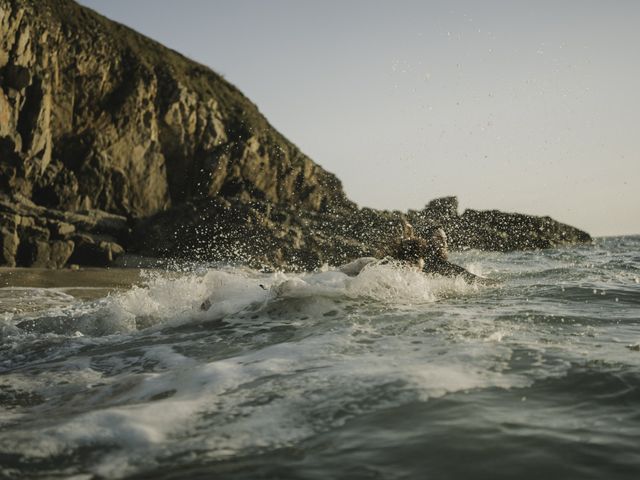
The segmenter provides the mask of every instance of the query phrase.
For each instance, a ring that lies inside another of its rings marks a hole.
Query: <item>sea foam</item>
[[[299,274],[276,273],[266,274],[240,268],[201,270],[197,272],[175,273],[150,272],[143,284],[92,302],[75,302],[72,296],[60,293],[54,298],[63,299],[50,308],[31,313],[5,314],[5,324],[17,326],[29,332],[96,336],[181,325],[186,323],[219,320],[244,312],[259,310],[286,299],[309,300],[309,309],[316,299],[329,299],[334,301],[367,300],[411,308],[416,304],[429,303],[453,295],[464,295],[477,291],[478,287],[466,283],[461,279],[431,277],[410,269],[391,264],[378,264],[366,267],[357,277],[350,277],[338,271],[327,269],[323,271]]]

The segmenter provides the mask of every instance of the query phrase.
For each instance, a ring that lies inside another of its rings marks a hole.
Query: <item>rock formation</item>
[[[257,265],[309,268],[323,261],[333,261],[375,251],[392,234],[401,214],[360,209],[347,199],[337,178],[314,163],[274,129],[245,96],[215,72],[135,32],[69,0],[0,0],[0,265],[59,267],[72,263],[107,265],[123,250],[150,255],[241,261]],[[420,225],[435,221],[448,225],[455,245],[494,249],[539,248],[589,239],[587,234],[547,219],[490,212],[467,212],[460,216],[444,204],[431,204],[423,211],[406,214]]]
[[[416,234],[426,236],[426,230],[436,224],[446,229],[452,249],[512,250],[549,248],[565,244],[585,243],[591,241],[589,235],[575,228],[555,221],[550,218],[492,211],[467,210],[460,216],[458,212],[456,197],[446,197],[429,203],[423,210],[404,213],[372,210],[368,208],[354,209],[348,212],[291,210],[286,207],[262,202],[243,203],[234,199],[213,198],[186,202],[179,206],[139,222],[135,228],[133,250],[151,257],[165,257],[181,259],[224,262],[232,260],[257,268],[282,267],[290,269],[313,269],[325,263],[336,265],[361,256],[383,256],[391,253],[390,249],[403,232],[403,219],[411,223]]]

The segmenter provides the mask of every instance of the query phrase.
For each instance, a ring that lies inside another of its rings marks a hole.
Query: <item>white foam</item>
[[[367,265],[358,276],[350,277],[336,270],[332,270],[295,276],[291,275],[283,275],[281,279],[277,278],[272,289],[276,296],[284,298],[299,298],[323,296],[327,297],[366,298],[388,303],[405,305],[409,303],[429,303],[454,293],[463,294],[478,290],[476,286],[467,284],[463,279],[428,276],[416,270],[400,266],[396,264],[386,264],[379,263]]]
[[[72,385],[68,388],[57,374],[45,379],[7,375],[8,382],[22,377],[21,388],[48,396],[78,388],[78,394],[63,405],[74,413],[51,419],[51,426],[29,425],[9,436],[0,435],[0,450],[38,458],[52,457],[87,446],[116,446],[93,467],[93,474],[106,477],[120,477],[133,473],[142,465],[152,465],[158,452],[169,455],[205,448],[213,459],[262,449],[286,446],[344,422],[358,414],[397,404],[407,399],[424,400],[451,392],[491,386],[507,388],[524,384],[522,378],[501,371],[497,357],[508,355],[507,349],[488,344],[476,351],[453,349],[434,357],[433,345],[414,346],[414,332],[388,334],[386,323],[376,324],[356,312],[373,304],[379,310],[402,311],[406,322],[444,296],[474,294],[478,288],[455,279],[432,278],[412,270],[379,264],[366,267],[356,278],[332,270],[301,274],[268,274],[236,269],[150,276],[146,284],[95,302],[52,310],[43,322],[67,322],[67,334],[102,335],[116,332],[153,334],[166,326],[224,318],[252,336],[258,323],[295,325],[294,312],[300,318],[309,317],[320,326],[329,321],[331,326],[288,342],[258,346],[230,358],[201,362],[165,345],[144,344],[142,358],[131,359],[136,365],[155,364],[152,372],[131,368],[122,357],[99,359],[103,370],[114,372],[103,376],[78,359],[61,362],[56,369]],[[118,342],[120,337],[99,339],[86,336],[72,339],[77,346],[98,342]],[[62,407],[51,399],[32,411],[37,416]],[[244,320],[246,311],[256,315],[258,320]],[[211,308],[202,311],[201,304],[208,299]],[[339,310],[339,315],[326,315]]]
[[[70,335],[80,334],[93,336],[135,331],[143,329],[226,318],[247,310],[255,310],[271,302],[287,299],[308,300],[310,309],[318,299],[366,299],[404,307],[433,302],[452,295],[464,295],[478,291],[478,287],[457,279],[426,276],[419,272],[392,264],[375,264],[367,266],[357,277],[350,277],[336,270],[299,274],[264,274],[244,269],[208,270],[198,273],[154,273],[143,286],[135,286],[125,292],[112,294],[102,300],[53,307],[45,312],[17,315],[9,314],[8,324],[23,324],[28,331],[47,332]],[[63,293],[55,293],[67,299],[71,297]]]

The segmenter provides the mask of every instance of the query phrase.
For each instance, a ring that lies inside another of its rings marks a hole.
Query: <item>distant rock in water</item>
[[[515,213],[507,213],[494,210],[487,211],[465,210],[462,215],[458,215],[458,202],[456,197],[445,197],[431,201],[421,212],[409,212],[408,216],[418,229],[418,234],[427,225],[435,224],[444,226],[453,249],[467,249],[472,248],[484,250],[509,251],[551,248],[557,246],[567,244],[588,243],[592,240],[589,234],[574,227],[558,222],[547,216],[542,217]]]
[[[416,224],[442,223],[449,230],[454,246],[495,249],[541,248],[590,240],[587,234],[549,219],[492,212],[466,212],[460,217],[450,198],[430,203],[424,211],[404,213],[360,209],[347,198],[338,179],[313,162],[271,126],[252,102],[215,72],[135,32],[69,0],[0,0],[0,245],[0,265],[60,267],[70,264],[109,265],[121,252],[229,261],[288,268],[310,268],[321,263],[379,251],[396,234],[400,218],[408,217]]]
[[[383,256],[391,253],[389,249],[403,233],[403,220],[412,223],[416,234],[426,236],[426,231],[434,225],[440,225],[447,231],[451,247],[455,249],[512,250],[550,248],[560,245],[590,242],[591,238],[587,233],[549,218],[502,212],[466,210],[462,215],[458,214],[456,196],[432,201],[421,211],[398,212],[380,211],[367,208],[355,209],[348,212],[292,210],[286,207],[262,202],[245,203],[232,199],[214,198],[188,202],[139,222],[134,230],[134,250],[149,256],[216,261],[235,260],[256,268],[281,267],[292,269],[313,269],[325,263],[337,265],[361,256]],[[449,204],[446,210],[434,211],[434,207]]]

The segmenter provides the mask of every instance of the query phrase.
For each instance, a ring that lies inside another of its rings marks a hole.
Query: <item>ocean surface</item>
[[[115,270],[46,271],[0,270],[0,478],[298,479],[556,479],[640,479],[640,236],[597,239],[593,245],[532,252],[494,253],[471,251],[454,254],[451,259],[475,273],[501,281],[497,286],[473,286],[458,280],[431,277],[392,265],[374,265],[353,279],[328,268],[305,274],[262,273],[238,267],[195,265],[165,271]],[[205,312],[200,307],[207,299],[212,307]]]

